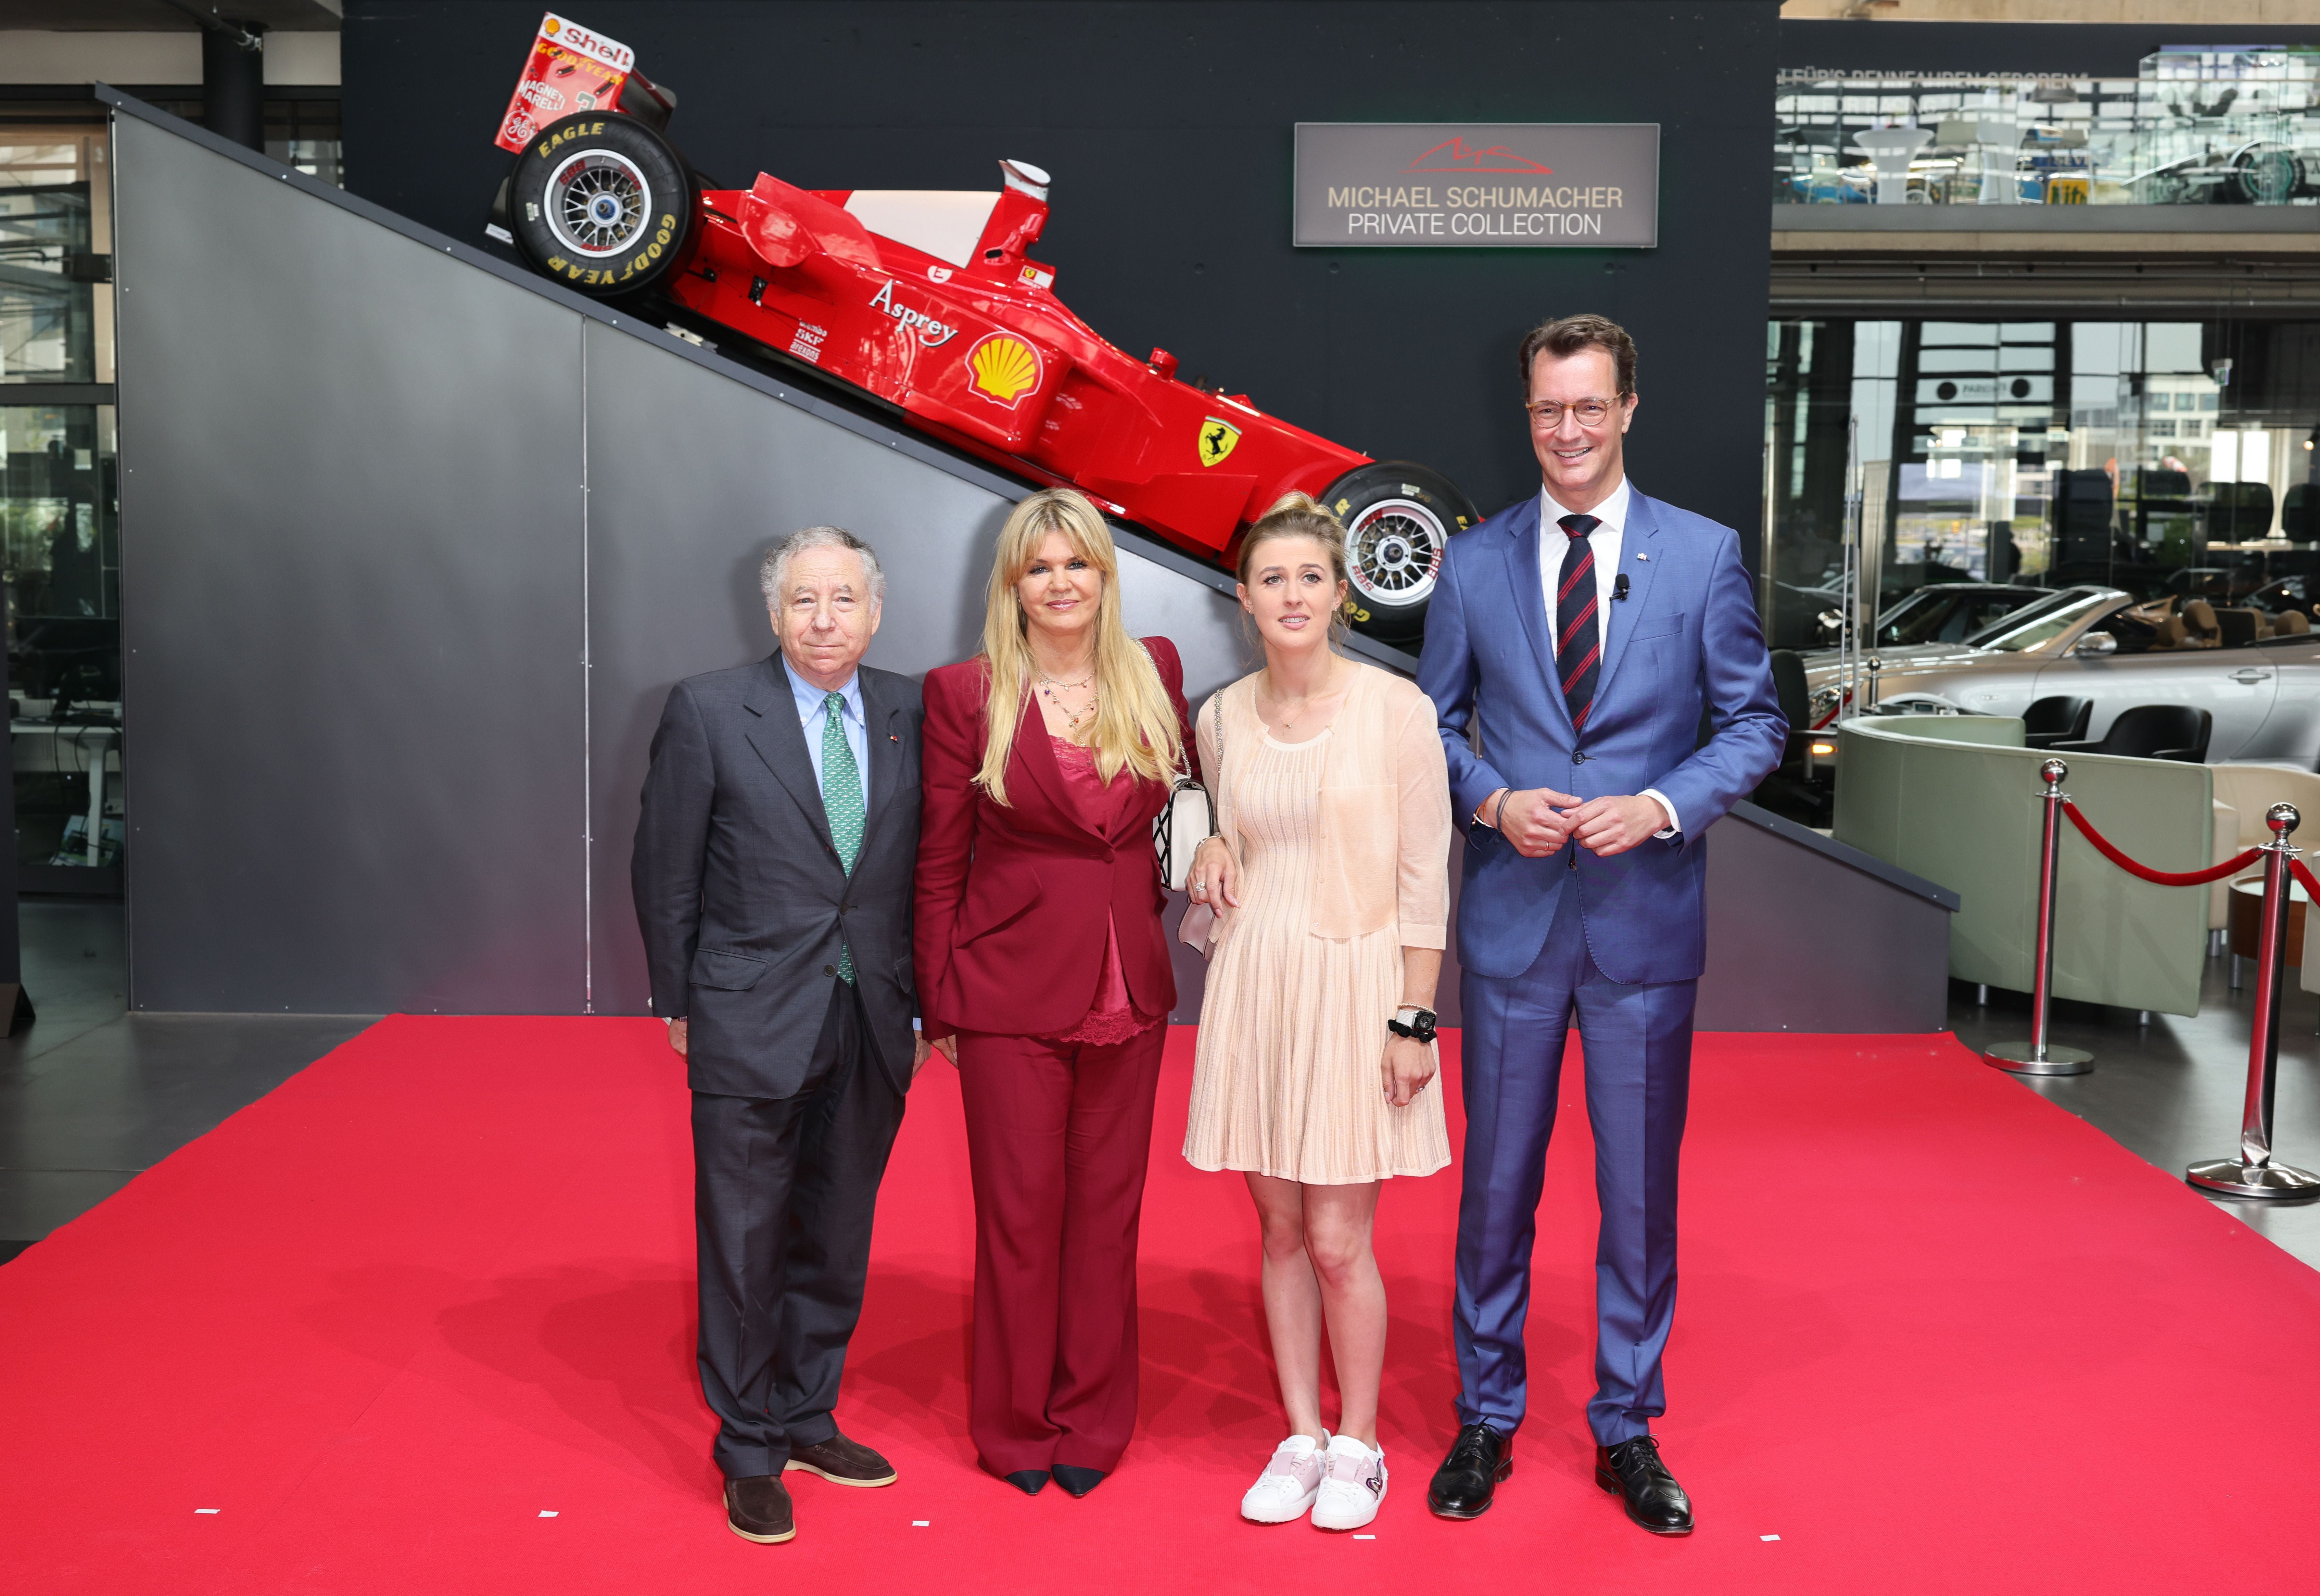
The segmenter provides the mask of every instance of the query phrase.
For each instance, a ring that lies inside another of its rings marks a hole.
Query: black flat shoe
[[[1677,1536],[1691,1534],[1694,1516],[1687,1495],[1661,1461],[1655,1438],[1646,1434],[1610,1447],[1598,1446],[1595,1477],[1602,1490],[1622,1496],[1627,1514],[1634,1523],[1656,1535]]]
[[[1433,1476],[1427,1496],[1428,1508],[1437,1516],[1456,1519],[1472,1519],[1491,1506],[1496,1483],[1508,1480],[1511,1473],[1510,1439],[1486,1424],[1477,1423],[1462,1428],[1446,1457]]]
[[[1056,1465],[1051,1471],[1055,1481],[1075,1499],[1084,1498],[1107,1477],[1107,1472],[1073,1465]]]
[[[1002,1476],[1003,1480],[1028,1496],[1036,1496],[1049,1481],[1048,1471],[1027,1469],[1012,1472]]]

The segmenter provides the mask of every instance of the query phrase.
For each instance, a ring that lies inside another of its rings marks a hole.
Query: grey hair
[[[832,526],[813,526],[793,532],[768,553],[762,563],[759,575],[761,594],[770,602],[785,587],[789,567],[800,553],[814,548],[837,548],[856,552],[862,561],[873,606],[882,606],[885,589],[885,577],[875,555],[868,545],[846,530]]]

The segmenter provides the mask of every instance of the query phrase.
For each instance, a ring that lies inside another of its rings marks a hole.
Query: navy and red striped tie
[[[1597,580],[1592,549],[1586,540],[1600,523],[1600,519],[1581,513],[1562,516],[1558,522],[1571,541],[1563,566],[1555,608],[1557,675],[1575,732],[1583,730],[1600,673],[1601,654]]]

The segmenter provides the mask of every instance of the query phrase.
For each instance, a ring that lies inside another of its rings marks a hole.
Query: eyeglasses
[[[1566,410],[1574,416],[1581,426],[1590,428],[1601,424],[1611,412],[1612,406],[1609,402],[1594,399],[1585,399],[1568,406],[1554,401],[1536,401],[1527,403],[1524,407],[1531,416],[1534,426],[1545,430],[1551,430],[1560,425]]]

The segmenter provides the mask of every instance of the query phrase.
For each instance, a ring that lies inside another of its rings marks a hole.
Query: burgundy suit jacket
[[[1036,704],[1026,702],[1007,771],[1008,806],[994,803],[974,782],[986,747],[984,667],[980,657],[929,671],[924,680],[921,816],[914,920],[915,974],[926,1036],[938,1038],[961,1029],[1005,1035],[1046,1035],[1069,1030],[1089,1012],[1101,975],[1108,911],[1116,929],[1122,970],[1135,1009],[1147,1014],[1169,1012],[1176,1001],[1173,967],[1160,919],[1165,898],[1151,829],[1167,797],[1166,784],[1137,780],[1134,800],[1112,804],[1102,824],[1091,824],[1067,785]],[[1197,762],[1177,650],[1158,637],[1143,639],[1175,708],[1188,757]]]

